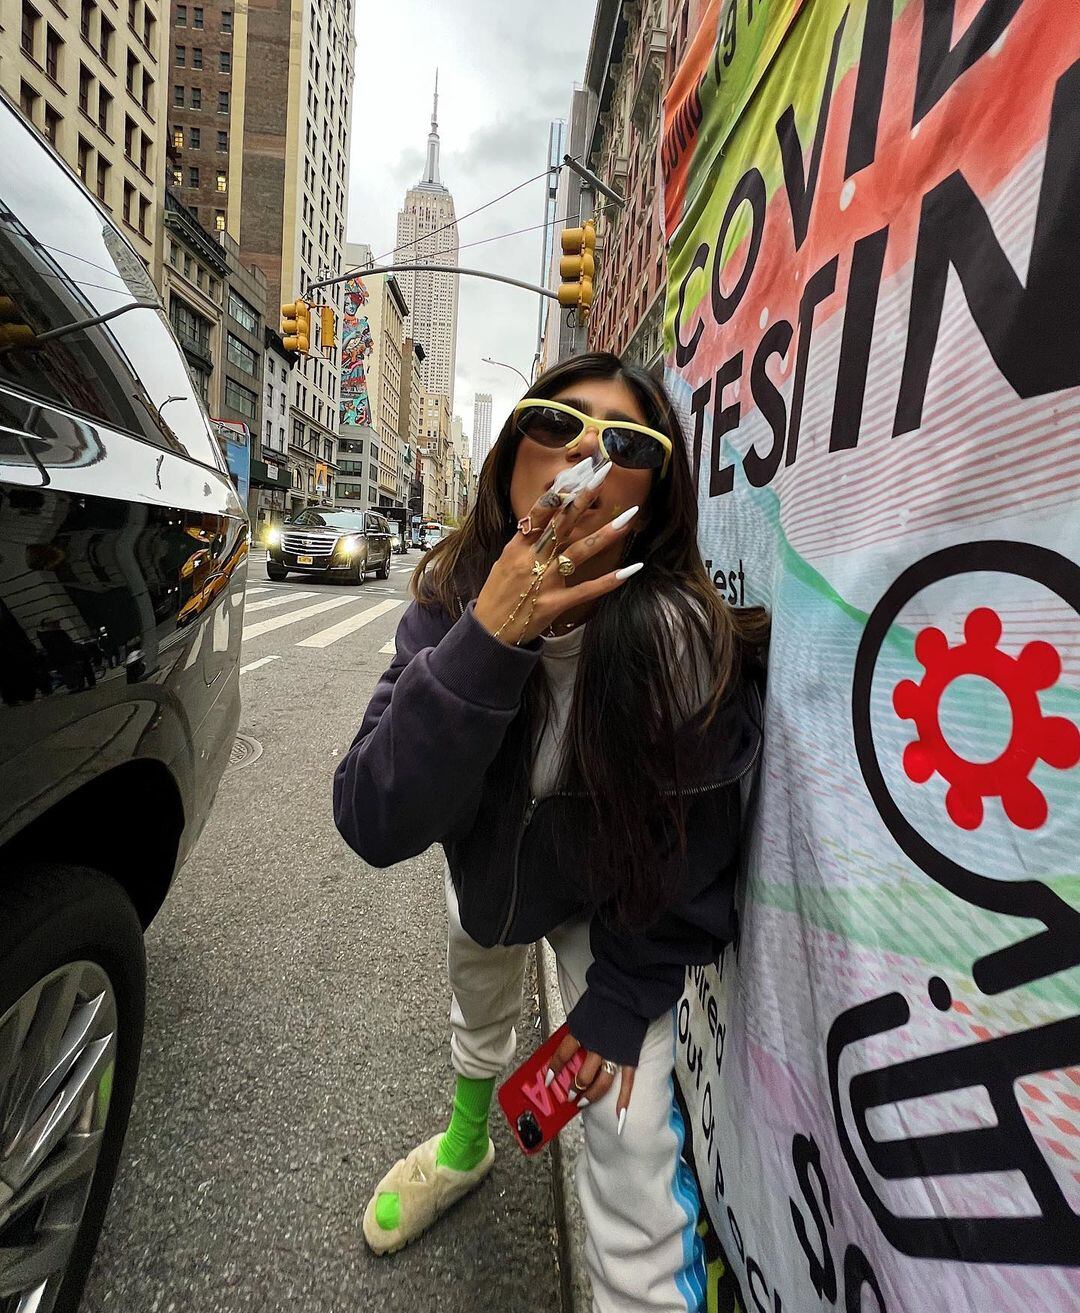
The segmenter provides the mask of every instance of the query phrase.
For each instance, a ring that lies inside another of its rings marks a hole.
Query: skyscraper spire
[[[431,128],[428,139],[426,169],[420,185],[441,188],[442,184],[439,174],[439,154],[440,144],[438,132],[438,69],[436,69],[434,98],[431,122]]]

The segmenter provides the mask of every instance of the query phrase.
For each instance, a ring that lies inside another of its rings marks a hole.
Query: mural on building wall
[[[364,311],[369,295],[361,278],[356,278],[345,285],[343,328],[341,336],[341,423],[347,425],[371,425],[371,414],[366,373],[366,360],[374,347],[368,319]]]

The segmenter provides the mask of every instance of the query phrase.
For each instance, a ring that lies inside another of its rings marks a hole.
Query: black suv
[[[77,1307],[107,1206],[136,1085],[145,1009],[144,932],[203,827],[229,757],[239,718],[238,672],[249,525],[144,265],[117,227],[38,134],[0,100],[0,372],[0,1307],[70,1313]]]
[[[283,580],[291,570],[306,574],[339,575],[354,584],[362,583],[369,571],[384,580],[388,579],[396,531],[386,518],[373,511],[307,509],[293,519],[270,531],[267,540],[267,575],[272,580]]]

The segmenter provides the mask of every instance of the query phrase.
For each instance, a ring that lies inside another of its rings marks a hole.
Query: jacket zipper
[[[505,944],[516,910],[519,881],[519,864],[520,854],[525,835],[541,799],[531,796],[524,813],[515,848],[513,865],[510,901],[505,921],[499,936],[499,944]]]

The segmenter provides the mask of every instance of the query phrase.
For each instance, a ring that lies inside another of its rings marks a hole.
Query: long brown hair
[[[554,366],[529,387],[528,396],[549,400],[585,378],[621,380],[641,405],[646,424],[670,436],[674,449],[667,478],[653,477],[646,525],[633,541],[633,559],[645,561],[645,568],[599,603],[586,626],[563,760],[563,787],[580,787],[592,796],[596,826],[594,842],[587,858],[589,884],[594,900],[628,928],[645,926],[671,900],[672,865],[656,860],[654,821],[667,815],[681,841],[684,831],[681,798],[671,790],[671,747],[675,734],[704,696],[708,715],[715,712],[738,680],[745,651],[763,643],[768,628],[762,612],[733,612],[721,599],[708,579],[697,543],[697,503],[682,426],[665,389],[651,374],[607,352],[583,354]],[[440,606],[455,617],[477,594],[516,527],[510,499],[511,478],[521,437],[510,415],[481,470],[476,503],[460,528],[437,544],[413,576],[413,592],[422,606]],[[523,710],[529,732],[522,742],[532,744],[547,701],[540,671],[528,685]],[[519,766],[526,773],[532,764],[526,751]]]

